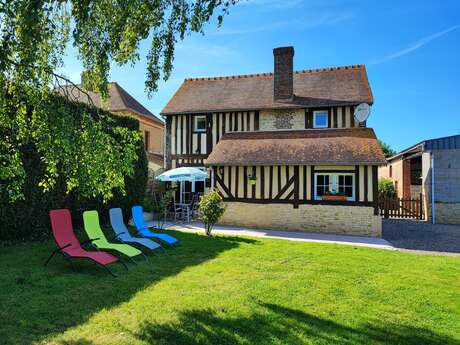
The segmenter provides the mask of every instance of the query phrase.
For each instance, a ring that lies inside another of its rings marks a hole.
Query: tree
[[[111,62],[121,65],[136,63],[139,59],[139,44],[145,40],[150,39],[150,49],[147,56],[146,89],[149,94],[157,90],[157,83],[161,76],[167,81],[171,73],[176,42],[193,32],[203,33],[203,27],[217,11],[217,25],[221,25],[223,17],[238,0],[158,0],[154,1],[142,0],[123,1],[103,0],[45,0],[41,1],[25,0],[2,0],[0,4],[0,73],[10,74],[14,79],[39,83],[44,87],[53,78],[56,68],[62,64],[62,57],[66,47],[70,43],[75,46],[85,69],[84,78],[86,88],[107,95],[107,83]]]
[[[379,139],[379,143],[385,156],[385,158],[388,158],[393,156],[397,154],[397,152],[396,151],[392,149],[390,145],[380,140]]]
[[[101,196],[105,202],[111,198],[115,189],[124,191],[124,176],[133,176],[132,162],[138,158],[135,149],[140,138],[137,133],[118,127],[112,128],[121,141],[115,144],[107,134],[107,121],[99,119],[106,116],[86,110],[77,131],[71,131],[72,114],[54,110],[61,105],[55,97],[55,88],[70,84],[81,92],[85,92],[55,71],[63,65],[63,58],[66,47],[71,43],[75,46],[84,68],[84,89],[101,93],[103,97],[107,97],[107,81],[112,61],[119,65],[132,64],[139,60],[139,46],[141,41],[149,39],[151,43],[148,55],[145,87],[149,95],[156,91],[159,78],[168,79],[172,69],[175,44],[193,32],[203,33],[203,27],[218,11],[217,24],[221,25],[223,17],[237,0],[158,0],[154,1],[140,0],[125,1],[101,0],[45,0],[41,1],[23,0],[0,0],[0,194],[7,194],[11,201],[24,199],[23,186],[27,178],[21,155],[26,144],[35,147],[45,165],[45,173],[39,180],[44,192],[53,189],[59,177],[67,182],[67,193],[77,191],[84,197]],[[115,148],[123,143],[131,154],[121,155]],[[86,147],[76,155],[76,144]]]
[[[210,236],[213,227],[219,220],[225,211],[225,207],[223,203],[223,199],[217,190],[214,189],[209,192],[201,197],[199,204],[199,208],[200,214],[205,226],[206,235]]]

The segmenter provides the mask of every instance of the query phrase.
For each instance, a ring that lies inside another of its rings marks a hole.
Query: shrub
[[[223,214],[225,210],[222,197],[217,190],[214,189],[202,196],[202,197],[199,203],[199,209],[201,217],[205,225],[206,235],[210,236],[213,227],[219,220]]]
[[[389,198],[393,198],[396,196],[396,192],[395,187],[392,180],[387,178],[380,178],[378,182],[378,190],[379,196]]]

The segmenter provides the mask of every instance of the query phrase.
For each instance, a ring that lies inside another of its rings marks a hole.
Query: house
[[[227,206],[221,223],[264,228],[298,230],[376,236],[381,235],[381,219],[377,214],[377,168],[386,162],[373,130],[354,118],[354,108],[361,103],[373,104],[373,98],[364,65],[359,65],[311,70],[294,71],[293,67],[294,47],[274,48],[274,73],[186,79],[162,111],[162,115],[166,118],[165,161],[167,169],[182,166],[206,167],[210,172],[210,185],[218,188]]]
[[[89,91],[84,93],[72,86],[61,87],[59,92],[71,97],[73,100],[93,105],[109,111],[118,115],[125,115],[134,117],[139,121],[144,141],[144,145],[149,163],[149,169],[151,173],[163,168],[164,163],[163,152],[164,123],[140,103],[116,82],[110,82],[108,86],[108,100],[102,100],[100,94]]]
[[[393,180],[397,193],[400,198],[422,198],[427,219],[438,223],[455,224],[460,224],[460,135],[427,140],[414,145],[387,159],[387,165],[379,168],[379,177],[384,177]],[[433,214],[433,204],[435,205]]]

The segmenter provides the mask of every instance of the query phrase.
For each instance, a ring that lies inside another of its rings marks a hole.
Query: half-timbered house
[[[377,213],[377,167],[386,163],[373,130],[354,119],[354,108],[361,103],[373,104],[373,99],[365,68],[361,65],[298,71],[293,70],[294,49],[290,47],[274,48],[274,72],[250,75],[186,79],[161,113],[166,119],[165,153],[166,167],[193,166],[207,168],[210,172],[210,184],[221,192],[227,207],[221,223],[264,228],[274,228],[380,236],[381,220]]]

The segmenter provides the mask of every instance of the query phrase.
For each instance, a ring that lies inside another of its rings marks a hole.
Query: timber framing
[[[274,165],[270,166],[212,166],[217,188],[226,202],[246,202],[267,204],[272,203],[292,204],[295,209],[301,204],[328,205],[361,206],[373,207],[377,211],[377,167],[358,165],[350,167],[337,167],[326,170],[321,166],[309,166],[297,165],[291,166]],[[329,173],[353,175],[354,179],[354,191],[355,197],[354,201],[339,201],[315,200],[315,174],[331,174]],[[367,184],[372,184],[372,191],[368,190]],[[366,181],[363,185],[358,181]]]

